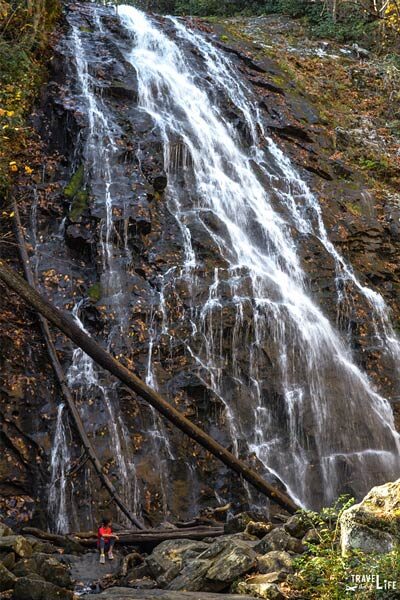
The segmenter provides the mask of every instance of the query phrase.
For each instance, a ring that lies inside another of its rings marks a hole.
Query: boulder
[[[286,550],[295,554],[302,554],[307,551],[307,547],[305,543],[302,542],[302,540],[292,537],[291,537],[288,542]]]
[[[262,574],[273,573],[280,572],[289,573],[293,572],[293,562],[291,556],[287,552],[283,551],[272,551],[257,558],[257,570]]]
[[[33,573],[37,573],[37,566],[36,562],[33,557],[28,559],[23,559],[17,562],[12,570],[13,574],[17,577],[24,577],[29,576]]]
[[[308,544],[319,544],[320,542],[320,537],[317,530],[314,528],[308,530],[302,539],[303,544],[307,545]]]
[[[288,519],[283,528],[288,532],[290,536],[301,539],[306,534],[308,527],[306,523],[304,522],[304,518],[300,515],[294,515]]]
[[[37,577],[23,577],[16,580],[14,591],[14,600],[74,600],[75,596],[72,591],[64,589],[46,581],[42,581]]]
[[[242,512],[230,518],[224,526],[224,532],[227,534],[233,534],[237,533],[244,532],[249,524],[250,523],[255,521],[252,514],[248,512]]]
[[[175,578],[187,563],[189,561],[194,559],[208,548],[208,544],[201,542],[197,542],[189,540],[167,540],[158,545],[153,551],[151,555],[147,557],[145,563],[148,568],[151,575],[161,587],[165,586]]]
[[[271,532],[274,527],[272,523],[260,522],[250,521],[246,527],[245,532],[252,536],[254,536],[260,539],[270,532]]]
[[[17,580],[17,577],[12,573],[1,563],[0,564],[0,592],[1,592],[14,588],[14,586]]]
[[[272,531],[262,538],[262,539],[254,548],[255,551],[261,554],[265,554],[270,551],[277,550],[281,551],[286,550],[291,536],[287,533],[283,527],[277,527]]]
[[[141,564],[129,569],[124,577],[120,580],[121,584],[125,585],[129,587],[133,587],[131,583],[138,580],[149,579],[153,580],[149,574],[149,570],[146,564]]]
[[[193,561],[189,562],[176,578],[169,584],[168,589],[175,590],[200,591],[221,591],[229,587],[232,582],[252,570],[256,564],[256,554],[252,548],[244,541],[234,538],[230,538],[216,541]]]
[[[260,598],[264,598],[270,600],[284,600],[285,596],[280,591],[276,583],[271,583],[271,577],[267,574],[265,575],[255,575],[241,582],[237,586],[237,591],[242,594],[251,594]]]
[[[12,571],[16,561],[15,553],[13,552],[9,552],[1,555],[0,556],[0,563],[1,563],[8,569]]]
[[[52,544],[38,539],[32,536],[25,536],[32,545],[33,549],[33,553],[50,554],[59,554],[59,548]]]
[[[360,503],[344,511],[340,518],[342,555],[346,555],[350,549],[358,549],[368,553],[387,553],[393,549],[400,534],[400,478],[397,481],[374,487]]]
[[[0,537],[8,536],[13,535],[13,533],[12,529],[5,524],[1,522],[0,523]]]
[[[29,558],[32,554],[32,547],[30,543],[22,536],[16,535],[10,535],[8,536],[0,537],[0,551],[2,550],[13,551],[18,556],[22,558]]]
[[[129,579],[129,581],[127,584],[130,588],[137,589],[148,590],[155,589],[157,588],[157,584],[154,580],[147,577],[143,577],[145,578],[135,579]]]
[[[42,561],[38,569],[38,573],[42,576],[49,582],[54,584],[60,587],[67,588],[72,588],[73,583],[67,565],[61,563],[60,561],[53,557],[49,557]]]
[[[220,582],[229,584],[238,578],[247,573],[255,567],[256,563],[256,554],[246,543],[236,539],[233,544],[229,543],[208,570],[206,576],[209,581]]]
[[[210,590],[211,586],[207,585],[206,576],[208,570],[210,566],[210,562],[205,560],[200,560],[196,559],[196,560],[188,564],[177,577],[172,580],[168,587],[169,590],[182,591],[195,591]],[[217,586],[217,592],[222,586]]]

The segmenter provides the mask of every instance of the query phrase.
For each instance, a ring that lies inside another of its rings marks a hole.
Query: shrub
[[[374,584],[366,584],[364,589],[352,590],[355,576],[378,575],[382,583],[385,579],[391,581],[396,579],[400,562],[400,546],[388,554],[365,554],[359,551],[354,551],[346,557],[342,557],[339,542],[339,519],[343,511],[354,503],[354,499],[342,496],[332,508],[323,509],[320,513],[302,511],[303,519],[318,531],[319,543],[308,543],[308,552],[295,560],[296,574],[290,582],[291,587],[295,590],[301,592],[301,597],[305,600],[343,600],[357,597],[357,600],[377,600],[381,599],[395,600],[398,590],[377,590]]]

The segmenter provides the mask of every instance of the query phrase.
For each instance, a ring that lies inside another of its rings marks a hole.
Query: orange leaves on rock
[[[60,278],[61,276],[53,269],[49,269],[49,270],[44,272],[43,274],[44,282],[45,284],[53,287],[58,287]]]

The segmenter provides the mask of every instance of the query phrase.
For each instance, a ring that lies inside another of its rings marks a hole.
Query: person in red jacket
[[[105,552],[107,552],[109,560],[113,560],[113,549],[115,541],[119,539],[117,535],[113,534],[112,529],[112,524],[110,518],[104,517],[100,526],[98,529],[98,536],[97,545],[100,552],[100,563],[105,565]]]

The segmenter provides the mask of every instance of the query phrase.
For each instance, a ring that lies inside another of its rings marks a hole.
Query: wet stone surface
[[[297,484],[312,493],[315,506],[326,500],[320,483],[324,473],[339,491],[363,494],[367,477],[381,477],[380,456],[368,458],[368,468],[359,468],[370,440],[381,441],[372,424],[363,422],[351,439],[360,441],[350,457],[343,450],[349,440],[343,432],[343,414],[362,420],[367,412],[358,409],[366,394],[355,389],[353,406],[339,387],[343,373],[329,357],[319,369],[310,369],[295,320],[288,320],[292,297],[282,298],[278,283],[266,277],[261,285],[246,263],[236,269],[234,249],[227,247],[230,222],[202,199],[195,179],[210,163],[194,170],[195,148],[188,150],[181,137],[197,125],[190,115],[183,120],[183,131],[171,133],[168,149],[154,119],[139,106],[138,70],[128,59],[133,37],[108,10],[85,4],[72,4],[51,65],[51,81],[43,92],[43,101],[36,119],[48,152],[43,182],[38,183],[34,203],[20,206],[40,287],[61,308],[73,312],[83,326],[128,367],[167,396],[171,403],[230,449],[237,449],[261,474],[279,483],[253,452],[254,446],[270,452],[269,439],[280,440],[279,451],[261,458],[301,456],[305,448],[310,454]],[[190,518],[205,507],[232,500],[234,507],[265,503],[255,492],[250,499],[241,482],[178,432],[158,419],[140,398],[131,395],[55,334],[56,344],[78,402],[80,412],[107,473],[117,483],[124,498],[152,525],[166,518]],[[291,157],[302,178],[321,198],[322,216],[330,238],[347,257],[361,256],[356,265],[361,282],[394,297],[398,283],[386,262],[398,253],[396,228],[377,219],[373,202],[364,191],[362,180],[330,157],[333,148],[321,130],[317,114],[306,98],[298,95],[272,60],[253,61],[246,49],[229,53],[237,73],[253,86],[262,120],[276,143]],[[51,480],[57,501],[53,507],[52,528],[60,508],[60,472],[50,464],[56,434],[69,467],[79,461],[81,450],[65,416],[57,419],[59,398],[38,331],[27,326],[20,348],[14,347],[12,330],[4,329],[0,410],[6,417],[7,436],[21,449],[24,459],[18,458],[9,443],[0,459],[0,489],[23,515],[32,510],[34,490],[41,490],[35,518],[45,523]],[[339,330],[359,365],[369,373],[384,395],[394,394],[393,361],[378,349],[370,307],[361,291],[346,280],[340,290],[348,301],[338,304],[337,264],[319,236],[301,229],[301,217],[316,231],[318,219],[304,194],[298,194],[295,219],[287,201],[288,183],[270,146],[263,140],[265,155],[259,165],[252,157],[251,182],[254,174],[268,192],[272,207],[284,222],[284,233],[292,236],[293,247],[305,273],[307,294]],[[170,23],[160,19],[156,24],[179,44],[199,82],[230,127],[239,148],[247,151],[251,133],[243,113],[220,83],[211,80],[201,50],[180,35]],[[66,514],[65,529],[91,528],[109,502],[89,464],[72,477],[76,505]],[[329,396],[329,434],[309,398],[317,371]],[[264,227],[271,217],[252,218],[247,234],[257,252],[267,244]],[[289,348],[293,371],[310,375],[306,384],[295,379],[286,386],[282,368],[283,347]],[[318,336],[326,330],[313,312],[302,331]],[[224,157],[226,173],[234,180],[242,173]],[[65,506],[73,507],[71,481],[65,486]],[[188,237],[195,255],[196,267],[189,266]],[[276,257],[278,241],[268,239],[271,256]],[[293,451],[293,418],[300,445]],[[322,431],[326,455],[317,457]],[[342,489],[339,482],[353,480],[352,489]],[[285,270],[290,253],[277,261]],[[294,475],[280,464],[283,479]],[[229,196],[231,205],[246,186]],[[171,118],[177,109],[173,103],[168,108]],[[302,410],[289,412],[299,402]],[[225,181],[222,169],[217,184]]]

